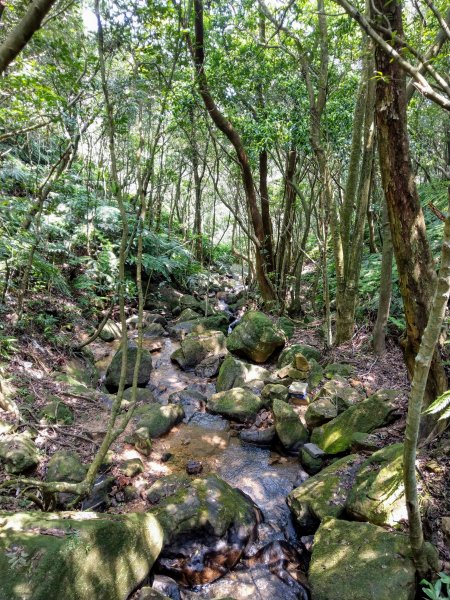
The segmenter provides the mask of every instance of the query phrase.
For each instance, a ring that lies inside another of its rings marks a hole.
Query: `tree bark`
[[[382,258],[380,280],[380,291],[376,323],[373,330],[373,344],[374,350],[377,355],[383,355],[386,350],[385,337],[386,339],[386,328],[390,309],[392,286],[392,271],[393,249],[386,201],[383,199],[383,239]]]

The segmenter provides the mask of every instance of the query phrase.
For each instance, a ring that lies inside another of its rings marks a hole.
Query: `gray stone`
[[[33,469],[39,464],[40,460],[38,449],[27,432],[20,434],[16,434],[4,435],[0,440],[0,459],[5,465],[7,471],[12,474],[18,474],[26,472]]]

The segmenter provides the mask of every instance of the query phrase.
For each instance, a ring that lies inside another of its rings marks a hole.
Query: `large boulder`
[[[108,319],[99,335],[100,339],[106,342],[111,342],[121,337],[121,328],[119,324],[110,319]]]
[[[206,357],[218,357],[227,354],[225,335],[219,331],[208,331],[202,334],[188,334],[181,342],[181,347],[171,354],[171,360],[176,363],[184,370],[192,369],[202,362]]]
[[[389,532],[372,524],[329,519],[322,523],[315,536],[312,557],[309,572],[309,580],[314,600],[393,600],[414,600],[416,592],[416,576],[408,537],[402,534]]]
[[[384,448],[371,455],[362,465],[347,501],[347,511],[355,520],[368,521],[379,526],[397,526],[406,521],[407,517],[406,503],[404,494],[403,475],[403,444],[399,443]]]
[[[276,398],[277,399],[287,403],[289,396],[289,391],[287,387],[280,384],[268,384],[262,389],[261,396],[267,406],[271,406]]]
[[[142,407],[141,416],[137,423],[136,429],[139,430],[143,429],[147,431],[149,438],[157,438],[167,433],[175,425],[183,420],[184,414],[183,407],[177,404],[170,404],[163,406],[156,403]]]
[[[307,480],[289,494],[287,502],[303,534],[314,533],[322,519],[330,517],[338,518],[343,515],[350,489],[353,484],[362,459],[356,455],[350,455],[335,462]]]
[[[54,453],[47,464],[47,470],[45,480],[49,482],[59,482],[78,483],[84,480],[87,470],[87,466],[83,465],[80,458],[76,452],[67,450],[61,450]],[[60,493],[57,496],[57,502],[59,506],[65,506],[74,499],[74,494]]]
[[[201,314],[190,308],[185,308],[181,313],[177,320],[180,322],[185,322],[197,319],[201,317]]]
[[[286,339],[284,332],[277,327],[265,314],[257,311],[249,311],[244,316],[228,337],[227,342],[227,347],[229,351],[236,354],[250,359],[257,363],[263,363],[272,355],[275,350],[284,346]]]
[[[308,432],[302,423],[299,416],[295,410],[290,404],[278,399],[274,399],[272,407],[276,432],[283,446],[289,451],[294,452],[298,452],[302,445],[304,445],[308,440],[309,435]]]
[[[329,454],[336,454],[347,451],[351,446],[352,437],[355,432],[369,433],[375,429],[388,424],[394,420],[396,408],[395,400],[399,393],[394,390],[382,390],[363,401],[350,407],[335,418],[321,427],[314,429],[310,440]]]
[[[152,513],[110,515],[87,512],[53,513],[26,512],[13,514],[0,513],[2,532],[0,539],[0,598],[11,600],[48,600],[52,599],[81,600],[124,600],[136,589],[147,576],[163,545],[163,531]]]
[[[105,377],[105,385],[109,391],[116,392],[119,386],[122,360],[123,350],[119,349],[116,353],[107,369]],[[152,360],[150,352],[146,349],[142,349],[141,356],[141,360],[138,373],[138,387],[145,387],[149,381],[152,368]],[[132,386],[134,371],[138,353],[137,346],[129,344],[127,350],[127,363],[125,381],[125,388]]]
[[[337,375],[335,378],[325,383],[321,388],[313,400],[322,399],[329,399],[335,404],[339,412],[341,412],[353,405],[356,404],[365,398],[343,378]]]
[[[227,418],[243,422],[254,420],[258,412],[264,407],[264,403],[262,399],[254,394],[250,390],[243,388],[235,388],[214,394],[207,400],[207,407],[208,411],[222,415]]]
[[[218,378],[216,384],[216,388],[218,392],[228,390],[237,387],[244,387],[255,381],[267,381],[270,377],[270,372],[265,368],[247,363],[228,355],[220,367]]]
[[[5,463],[6,471],[12,474],[17,474],[24,473],[33,469],[39,464],[40,460],[38,449],[28,433],[26,432],[20,434],[4,435],[0,440],[0,462]]]
[[[191,295],[187,294],[182,295],[179,301],[179,305],[182,311],[186,309],[190,309],[194,311],[203,313],[201,302]]]
[[[158,562],[158,569],[182,584],[189,586],[202,584],[214,580],[228,572],[239,560],[246,546],[254,539],[259,518],[259,512],[249,498],[237,489],[233,488],[215,474],[202,478],[194,479],[188,487],[180,486],[174,494],[164,498],[152,513],[163,527],[165,543]]]
[[[293,364],[294,359],[296,354],[300,353],[304,355],[308,360],[313,359],[317,361],[320,361],[322,357],[322,353],[317,349],[307,345],[301,344],[293,344],[282,351],[278,359],[277,366],[280,368]]]

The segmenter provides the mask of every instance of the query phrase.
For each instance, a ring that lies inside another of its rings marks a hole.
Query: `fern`
[[[434,414],[441,413],[438,420],[442,420],[447,419],[450,415],[450,390],[445,392],[434,401],[427,409],[423,411],[423,414]]]

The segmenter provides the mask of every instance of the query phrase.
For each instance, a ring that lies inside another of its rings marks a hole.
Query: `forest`
[[[0,600],[450,600],[450,354],[448,348],[450,269],[450,6],[442,0],[0,0]]]

